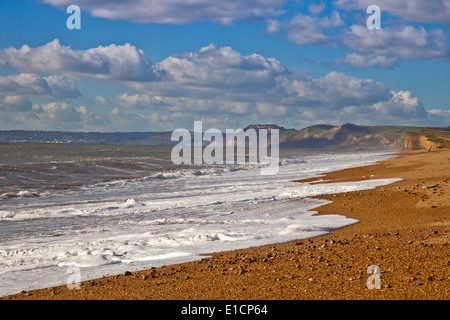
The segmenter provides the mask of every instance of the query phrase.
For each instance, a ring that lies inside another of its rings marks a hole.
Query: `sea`
[[[375,177],[357,182],[347,182],[316,184],[294,182],[294,180],[319,177],[325,173],[351,167],[367,165],[396,156],[385,151],[334,151],[291,149],[280,150],[279,171],[273,175],[262,175],[259,164],[175,165],[171,160],[172,147],[146,146],[11,143],[0,145],[0,296],[72,282],[74,269],[81,281],[111,275],[201,259],[212,253],[273,244],[325,235],[334,229],[345,227],[358,222],[341,214],[315,216],[315,208],[329,202],[310,198],[314,196],[367,189],[396,182],[401,179],[379,179]]]

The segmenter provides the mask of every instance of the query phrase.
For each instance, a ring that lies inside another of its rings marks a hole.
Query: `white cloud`
[[[358,107],[352,107],[344,108],[344,114],[349,112],[351,110],[356,112],[354,116],[360,116],[365,113],[365,116],[369,116],[373,120],[383,121],[385,123],[394,124],[405,121],[407,122],[411,122],[411,120],[418,122],[425,120],[428,114],[422,103],[418,99],[417,97],[414,97],[410,91],[401,91],[395,92],[392,90],[390,100],[377,102],[364,108]]]
[[[270,87],[273,83],[273,78],[286,72],[284,66],[277,60],[273,58],[267,58],[257,54],[253,54],[248,56],[243,56],[238,52],[229,47],[225,47],[217,48],[215,45],[211,44],[195,52],[190,52],[171,56],[158,63],[156,68],[165,72],[170,80],[178,84],[189,86],[197,86],[219,88],[240,88],[244,85],[245,89],[253,88]]]
[[[96,96],[93,101],[94,104],[104,105],[108,105],[109,103],[109,101],[105,98],[101,96]]]
[[[90,0],[77,0],[76,4],[82,8],[82,10],[87,10],[92,16],[106,18],[114,20],[123,19],[141,23],[183,24],[198,21],[211,20],[227,25],[240,18],[247,18],[273,16],[282,13],[281,4],[286,0],[249,0],[245,1],[235,0],[197,0],[191,1],[169,0],[126,0],[122,1],[98,0],[94,1]],[[60,7],[66,7],[74,2],[71,0],[43,0],[47,3]]]
[[[294,121],[312,122],[319,120],[330,123],[338,121],[347,122],[350,118],[359,123],[364,122],[381,123],[385,120],[390,121],[400,120],[406,122],[412,119],[424,119],[426,112],[420,102],[409,93],[393,93],[385,84],[368,79],[362,79],[350,76],[340,72],[331,72],[321,78],[313,78],[305,72],[295,71],[289,71],[273,78],[273,87],[248,90],[244,87],[238,88],[209,88],[204,93],[202,70],[198,69],[198,73],[201,80],[190,77],[189,91],[184,95],[168,95],[162,96],[159,90],[160,83],[152,83],[142,87],[144,94],[132,96],[122,95],[131,100],[129,105],[142,105],[141,100],[150,101],[155,94],[166,104],[158,112],[165,110],[172,113],[179,113],[191,118],[205,117],[211,121],[215,118],[230,122],[240,119],[235,115],[242,116],[241,121],[267,122],[269,120],[280,123],[287,122],[295,125]],[[177,82],[185,83],[183,78],[175,78],[166,84],[170,87],[184,87]],[[214,99],[211,99],[209,90],[214,91]]]
[[[108,46],[100,46],[86,50],[74,50],[67,46],[61,45],[58,38],[46,44],[35,48],[24,45],[19,49],[10,47],[0,51],[0,65],[13,69],[19,72],[32,73],[49,73],[55,75],[62,75],[66,77],[78,79],[86,78],[108,80],[112,80],[147,81],[156,79],[159,75],[156,74],[151,63],[145,59],[143,51],[127,43],[123,45],[118,45],[112,44]]]
[[[80,93],[72,80],[59,76],[42,77],[36,74],[25,73],[21,73],[16,75],[0,76],[0,93],[4,93],[20,95],[32,95],[47,96],[55,98],[74,98],[79,97]]]
[[[436,109],[430,109],[432,110],[428,110],[428,120],[427,125],[432,126],[439,126],[446,127],[450,126],[450,110]]]
[[[0,96],[0,111],[13,111],[20,112],[27,111],[31,110],[32,104],[30,100],[25,96],[13,95],[5,95],[4,97]]]
[[[385,115],[389,115],[394,116],[400,118],[412,118],[417,119],[426,118],[427,113],[423,105],[418,99],[417,97],[413,97],[411,91],[402,91],[396,92],[392,91],[392,96],[390,100],[386,102],[379,102],[374,105],[376,112]]]
[[[364,79],[333,71],[316,79],[306,71],[286,69],[277,59],[265,57],[255,53],[245,56],[230,47],[220,47],[210,45],[197,51],[173,55],[152,66],[154,72],[166,76],[138,81],[127,81],[119,71],[109,71],[107,79],[122,79],[126,87],[133,89],[135,93],[123,92],[111,99],[100,96],[91,99],[91,103],[116,107],[106,114],[94,113],[85,106],[76,108],[66,103],[57,102],[37,104],[30,110],[31,103],[26,96],[30,95],[69,96],[77,91],[73,80],[67,76],[74,76],[71,69],[75,64],[83,64],[76,58],[73,66],[50,69],[50,76],[42,77],[35,74],[23,73],[14,76],[0,77],[0,109],[9,115],[18,110],[16,118],[28,128],[72,128],[90,130],[122,131],[143,128],[150,130],[158,128],[171,128],[192,122],[192,119],[207,119],[212,123],[219,121],[236,124],[252,122],[264,122],[269,119],[295,124],[319,121],[332,123],[353,121],[357,123],[402,123],[428,121],[433,114],[427,112],[421,102],[408,91],[393,92],[383,83],[368,79]],[[111,57],[117,46],[75,51],[58,45],[58,50],[67,52],[59,55],[64,57],[73,55],[85,58],[84,62],[92,60],[93,52],[111,51],[107,57]],[[22,56],[11,57],[11,62],[22,59],[30,63],[39,57],[44,46],[26,49]],[[95,77],[95,68],[87,68],[76,75],[90,79]],[[140,59],[133,64],[131,59],[126,59],[128,65],[138,68]],[[389,43],[395,40],[382,38],[381,43]],[[5,57],[5,49],[0,54],[0,59]],[[144,53],[131,46],[133,52]],[[100,55],[99,60],[106,61],[105,56]]]
[[[281,94],[284,103],[296,106],[307,107],[319,107],[331,109],[341,108],[348,105],[366,105],[378,101],[386,101],[389,97],[389,89],[385,84],[368,79],[362,79],[350,76],[340,72],[331,72],[323,77],[315,79],[301,75],[295,74],[280,81],[280,86],[283,90]]]
[[[73,80],[60,75],[51,75],[53,76],[44,77],[44,79],[47,83],[49,87],[51,92],[51,96],[57,98],[75,98],[81,95],[76,86]]]
[[[405,26],[387,27],[376,30],[370,30],[366,26],[352,25],[349,30],[340,35],[340,41],[350,52],[346,58],[340,58],[336,60],[339,63],[350,63],[352,66],[360,68],[365,67],[370,67],[378,64],[384,67],[391,67],[395,65],[398,59],[424,59],[441,60],[448,59],[447,42],[447,35],[440,29],[427,30],[422,27]]]
[[[326,6],[325,3],[321,2],[319,3],[313,3],[308,6],[308,10],[310,14],[314,15],[318,15],[319,14],[324,10]]]
[[[242,114],[255,108],[257,103],[262,104],[305,108],[310,107],[339,108],[352,104],[365,105],[380,101],[388,100],[390,96],[390,90],[385,84],[368,79],[361,79],[349,76],[343,73],[331,72],[323,77],[315,79],[305,72],[286,69],[280,62],[272,58],[266,58],[256,54],[244,56],[228,47],[220,48],[213,46],[208,46],[196,52],[189,52],[169,57],[154,67],[166,72],[167,76],[164,81],[144,82],[133,82],[126,85],[143,94],[130,95],[126,94],[119,95],[116,99],[123,106],[151,108],[157,106],[155,99],[167,110],[174,112],[178,111],[193,112],[209,112],[226,111],[227,113]]]
[[[325,17],[325,2],[301,3],[309,11],[309,15],[298,13],[294,17],[283,19],[285,0],[251,0],[247,1],[197,0],[191,1],[169,0],[130,0],[124,1],[92,0],[79,0],[76,4],[93,16],[116,20],[123,19],[141,23],[157,23],[180,24],[206,20],[217,21],[224,24],[230,24],[237,19],[260,18],[266,20],[266,32],[272,34],[281,34],[294,44],[302,45],[307,44],[332,43],[347,50],[347,55],[333,60],[339,64],[348,64],[356,68],[362,68],[378,66],[385,68],[395,67],[401,59],[449,59],[448,42],[445,31],[438,29],[427,31],[423,27],[404,26],[390,27],[382,25],[382,29],[368,38],[369,34],[365,25],[354,27],[338,39],[328,34],[328,30],[345,26],[345,22],[337,10],[332,10],[330,15]],[[66,73],[75,78],[90,76],[95,78],[144,81],[163,77],[164,73],[159,75],[149,62],[142,58],[140,52],[136,52],[136,47],[128,48],[124,46],[97,48],[85,53],[85,59],[80,59],[77,53],[66,50],[67,59],[50,55],[54,65],[61,61],[67,66]],[[381,8],[383,19],[386,13],[401,18],[402,22],[423,23],[450,25],[450,0],[396,0],[379,0],[376,4]],[[375,4],[370,0],[334,0],[329,6],[340,9],[344,17],[352,11],[360,12],[363,17],[368,6]],[[72,4],[72,0],[43,0],[47,3],[63,9]],[[119,51],[126,52],[126,55],[134,54],[138,61],[118,58]],[[75,67],[71,68],[67,63],[68,57],[73,58]],[[23,62],[14,63],[8,59],[13,68]],[[38,71],[39,62],[34,69]],[[64,69],[61,65],[56,69]],[[369,38],[373,40],[369,45]]]
[[[337,11],[333,10],[330,16],[324,16],[324,6],[323,2],[308,5],[309,15],[298,13],[294,17],[283,20],[275,19],[266,19],[266,32],[275,35],[282,35],[291,42],[298,45],[327,43],[346,50],[346,56],[336,58],[333,62],[339,64],[347,64],[356,68],[366,68],[373,67],[392,68],[398,65],[401,59],[449,60],[450,56],[447,32],[443,29],[434,27],[430,28],[414,25],[406,25],[407,22],[441,23],[450,25],[450,0],[435,0],[431,1],[415,0],[402,0],[398,1],[382,0],[377,3],[381,8],[382,16],[382,29],[369,30],[365,23],[366,8],[374,4],[372,0],[338,0],[333,3],[336,8],[344,9],[343,16],[347,16],[359,11],[361,22],[345,28],[346,22]],[[403,17],[404,19],[387,19],[383,12],[387,12]],[[326,31],[331,28],[336,29],[329,36]],[[385,18],[392,25],[386,25],[383,22]]]
[[[62,122],[79,122],[80,118],[80,114],[75,108],[71,106],[66,103],[61,103],[54,102],[46,104],[37,104],[33,105],[32,109],[35,115],[39,117],[40,121],[56,123],[57,122],[61,123]]]
[[[434,109],[432,109],[428,111],[429,114],[447,119],[447,123],[449,123],[450,125],[450,110]]]
[[[425,125],[438,126],[445,124],[445,119],[432,118],[432,111],[427,111],[417,97],[414,97],[410,91],[391,91],[390,96],[388,100],[380,101],[366,105],[350,105],[332,110],[328,110],[321,108],[308,109],[302,114],[315,123],[319,120],[325,123],[336,124],[340,124],[348,122],[366,125],[412,125],[423,126]],[[444,112],[442,109],[438,112]]]
[[[298,14],[293,19],[288,22],[287,29],[287,39],[296,44],[312,44],[330,41],[330,37],[324,34],[322,30],[334,27],[342,26],[345,24],[337,11],[333,11],[330,17],[317,17]]]
[[[130,131],[136,128],[136,123],[125,128],[120,127],[126,118],[121,114],[115,117],[111,114],[104,115],[100,115],[91,111],[85,106],[75,107],[66,103],[52,102],[44,104],[35,104],[31,107],[23,112],[1,112],[3,110],[0,108],[0,124],[2,128],[11,129],[20,129],[51,130],[60,130],[65,131],[69,130],[96,131]]]
[[[158,96],[153,96],[146,94],[139,94],[131,95],[124,93],[117,96],[113,101],[119,105],[128,108],[136,108],[138,109],[159,107],[168,105]]]
[[[279,20],[273,19],[266,19],[266,32],[270,34],[274,34],[280,31],[281,26],[281,22]]]
[[[313,11],[313,15],[296,14],[293,18],[281,21],[274,19],[266,19],[267,28],[266,31],[271,34],[284,33],[286,38],[291,42],[298,45],[323,43],[331,41],[331,37],[324,34],[324,29],[335,27],[343,26],[344,22],[337,11],[333,11],[330,17],[320,17],[316,15],[324,8],[320,6],[310,6],[309,9]]]
[[[138,127],[146,131],[166,131],[169,129],[173,129],[185,126],[187,124],[192,125],[192,114],[180,112],[162,113],[164,112],[154,112],[148,115],[139,113],[130,109],[122,110],[117,107],[113,109],[104,117],[107,121],[102,127],[104,131],[136,131]]]
[[[19,94],[30,95],[28,94],[39,95],[46,94],[50,93],[50,88],[46,80],[35,74],[22,73],[17,75],[4,76],[0,76],[0,92],[3,93]]]
[[[253,103],[245,102],[235,102],[221,101],[218,105],[218,111],[225,114],[244,115],[248,114],[249,112],[253,107]]]
[[[394,57],[383,56],[365,55],[360,54],[356,53],[349,53],[344,57],[340,57],[336,58],[334,62],[338,64],[347,64],[355,68],[359,69],[370,68],[368,67],[379,66],[385,68],[392,68],[398,65],[398,59]]]
[[[388,0],[378,0],[375,2],[372,0],[337,0],[333,2],[335,6],[347,10],[360,10],[364,11],[368,6],[375,4],[379,6],[382,12],[388,12],[392,15],[400,17],[407,21],[413,22],[430,23],[440,23],[446,25],[450,25],[450,0],[394,0],[396,1]]]

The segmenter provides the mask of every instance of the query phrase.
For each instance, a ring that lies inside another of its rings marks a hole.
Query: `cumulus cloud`
[[[353,123],[363,125],[404,125],[427,126],[448,126],[450,115],[450,111],[441,109],[427,110],[417,97],[415,97],[411,91],[390,91],[388,99],[369,104],[359,105],[349,105],[332,109],[323,107],[307,108],[286,108],[286,114],[278,119],[272,116],[276,120],[284,120],[284,125],[299,128],[319,123],[324,123],[338,125],[344,123]]]
[[[19,49],[11,47],[0,51],[0,65],[13,69],[19,72],[32,73],[48,73],[77,79],[84,78],[107,80],[116,80],[145,81],[154,80],[160,76],[156,74],[151,62],[145,59],[144,52],[127,43],[123,45],[118,45],[112,44],[108,46],[100,46],[86,50],[74,50],[67,46],[61,45],[58,38],[46,44],[35,48],[24,45]]]
[[[259,96],[276,88],[277,78],[290,72],[277,60],[273,58],[269,58],[256,54],[245,56],[229,47],[218,47],[213,44],[194,52],[188,52],[171,56],[156,64],[155,68],[166,75],[165,80],[150,82],[130,82],[125,84],[136,91],[156,97],[164,98],[165,102],[173,105],[176,98],[186,104],[188,109],[190,99],[201,100],[231,101],[238,102],[254,102],[254,99],[270,98],[270,94],[265,97]],[[198,103],[196,108],[200,109],[212,103]],[[166,98],[171,97],[171,102]]]
[[[50,89],[50,96],[57,98],[75,98],[81,95],[73,80],[60,75],[54,75],[42,78],[47,82]]]
[[[318,106],[324,108],[333,109],[355,104],[360,105],[366,105],[378,101],[383,101],[389,99],[389,89],[385,84],[368,79],[362,79],[346,75],[345,73],[333,71],[322,77],[314,79],[307,75],[303,74],[295,73],[280,80],[280,86],[283,90],[280,93],[284,103],[295,106],[312,107]]]
[[[339,117],[342,118],[358,120],[361,122],[365,117],[367,122],[377,121],[381,121],[385,124],[396,124],[419,123],[424,123],[429,114],[417,97],[414,97],[410,91],[390,91],[391,97],[385,101],[380,101],[363,107],[359,106],[347,106],[340,111]]]
[[[165,106],[169,111],[194,110],[205,112],[209,110],[226,110],[238,114],[255,107],[257,103],[264,104],[276,104],[281,106],[338,108],[351,104],[368,104],[389,99],[390,91],[388,87],[382,83],[367,79],[361,79],[349,76],[343,73],[331,72],[324,76],[317,79],[312,78],[307,72],[286,69],[277,59],[268,58],[255,54],[244,56],[229,47],[218,48],[212,45],[195,52],[189,52],[169,57],[155,66],[167,74],[165,81],[130,83],[126,85],[143,94],[135,95],[122,94],[116,98],[120,105],[141,108],[152,108],[156,106]]]
[[[425,108],[411,92],[394,92],[384,83],[368,79],[364,79],[333,71],[319,78],[314,78],[307,71],[288,70],[278,61],[260,56],[244,56],[230,48],[218,48],[214,46],[208,46],[196,52],[189,52],[167,58],[156,66],[165,71],[168,76],[164,81],[147,83],[130,83],[129,86],[143,93],[134,95],[122,94],[116,98],[131,107],[155,109],[154,99],[157,98],[165,110],[175,113],[180,112],[187,114],[209,116],[219,114],[230,119],[237,115],[246,115],[256,119],[290,119],[300,118],[310,121],[317,119],[334,123],[337,120],[353,119],[357,121],[388,121],[418,119],[424,119],[428,116]]]
[[[121,106],[128,108],[135,108],[139,109],[150,108],[154,108],[168,105],[161,98],[157,96],[153,96],[146,94],[137,94],[131,95],[124,93],[117,96],[114,100],[115,103]]]
[[[105,98],[101,96],[97,96],[93,99],[93,103],[95,104],[104,105],[108,105],[109,103],[109,101]]]
[[[30,100],[26,96],[10,95],[6,95],[4,96],[0,96],[0,110],[7,111],[13,111],[20,112],[27,111],[31,110],[32,104]]]
[[[427,112],[428,113],[427,117],[429,120],[428,125],[433,126],[444,126],[448,127],[450,123],[450,110],[434,109],[432,109]]]
[[[21,73],[17,75],[4,76],[0,76],[0,92],[3,93],[30,95],[31,94],[36,95],[49,94],[51,91],[49,86],[46,80],[36,74]]]
[[[394,57],[383,56],[365,55],[357,53],[350,53],[343,57],[338,57],[333,61],[337,64],[347,64],[355,68],[359,69],[370,68],[368,67],[379,66],[385,68],[393,68],[399,64],[398,58]]]
[[[402,91],[396,92],[392,91],[391,93],[392,95],[389,101],[385,102],[378,102],[373,105],[376,112],[383,115],[389,115],[398,118],[407,118],[422,119],[427,117],[427,113],[421,102],[419,102],[418,98],[413,96],[410,91]]]
[[[36,74],[22,73],[21,74],[5,76],[0,76],[0,93],[4,93],[20,95],[31,95],[48,96],[56,98],[75,98],[81,95],[80,93],[72,80],[66,78],[61,76],[54,76],[42,77]]]
[[[106,117],[95,113],[91,111],[85,106],[76,107],[64,102],[50,102],[52,103],[34,104],[22,112],[15,113],[7,112],[1,113],[0,124],[2,128],[11,129],[24,129],[22,128],[41,130],[62,130],[105,131],[111,131],[118,128],[117,124],[113,123],[110,117]]]
[[[434,109],[432,109],[428,111],[429,114],[434,116],[441,117],[445,118],[447,121],[447,123],[450,123],[450,110]]]
[[[60,98],[75,98],[81,95],[73,81],[61,76],[54,76],[42,77],[36,74],[25,73],[21,73],[16,75],[0,76],[0,110],[12,112],[27,112],[32,110],[32,103],[29,98],[29,96],[37,96],[41,98],[55,99]]]
[[[340,42],[351,52],[344,58],[335,59],[337,63],[347,63],[357,68],[371,67],[377,65],[389,68],[394,66],[398,63],[398,59],[424,59],[441,60],[448,59],[449,55],[447,49],[447,35],[440,29],[427,30],[422,27],[407,26],[387,27],[377,30],[370,30],[366,26],[354,25],[340,36]]]
[[[26,95],[48,95],[69,97],[77,92],[70,67],[62,65],[50,67],[50,76],[43,77],[33,73],[23,73],[13,76],[0,77],[0,107],[3,112],[21,111],[22,122],[27,121],[37,127],[66,128],[65,123],[78,128],[112,128],[116,131],[146,127],[150,129],[168,127],[195,119],[207,119],[212,123],[216,120],[238,123],[258,122],[273,119],[282,124],[288,122],[293,126],[318,121],[333,123],[337,121],[346,122],[371,123],[426,121],[431,117],[417,97],[407,91],[394,92],[382,82],[351,76],[342,72],[332,71],[320,77],[313,77],[306,71],[289,69],[276,59],[257,54],[243,55],[230,47],[220,47],[212,44],[195,51],[173,55],[151,66],[152,74],[164,74],[164,77],[151,77],[146,80],[132,81],[112,69],[100,79],[121,79],[126,86],[135,93],[123,92],[110,99],[100,96],[91,99],[93,104],[115,107],[105,115],[96,114],[84,106],[76,108],[66,103],[55,102],[31,105]],[[75,51],[69,48],[56,45],[62,51],[66,50],[68,56],[84,57],[84,64],[92,59],[92,49]],[[13,59],[36,60],[42,47],[26,49],[22,56],[18,55]],[[77,76],[89,79],[95,78],[95,68],[87,68],[82,71],[78,70]],[[137,68],[140,64],[139,59],[129,65]],[[393,39],[386,40],[382,37],[381,42],[389,43]],[[4,57],[5,50],[0,51],[0,58]],[[133,47],[133,52],[143,52]],[[108,46],[99,51],[116,47]],[[101,54],[99,60],[107,60]]]
[[[330,17],[320,17],[316,15],[323,9],[323,6],[317,5],[310,5],[309,10],[313,12],[313,15],[304,15],[299,13],[292,18],[284,20],[266,19],[267,27],[266,31],[272,34],[283,33],[288,40],[295,44],[301,45],[306,44],[314,44],[327,42],[331,41],[331,37],[327,36],[324,32],[324,30],[332,27],[344,26],[344,23],[337,11],[333,11]]]
[[[334,5],[339,8],[347,10],[364,10],[371,5],[376,4],[381,8],[382,12],[388,12],[392,15],[400,17],[409,22],[434,23],[440,23],[446,25],[450,25],[450,0],[429,0],[425,1],[421,0],[398,0],[394,1],[390,0],[377,0],[375,4],[373,0],[335,0]]]
[[[245,62],[250,56],[245,57],[230,48],[220,48],[209,46],[197,52],[191,52],[169,58],[157,65],[170,76],[166,83],[171,88],[190,88],[184,93],[182,89],[170,92],[161,90],[161,83],[140,84],[140,88],[148,97],[159,96],[166,104],[165,109],[174,112],[194,113],[198,115],[208,115],[220,113],[231,120],[235,114],[247,115],[261,121],[268,118],[288,120],[297,119],[312,121],[322,120],[331,123],[338,121],[346,122],[351,119],[358,123],[414,123],[418,124],[428,122],[429,115],[421,102],[408,91],[395,92],[382,82],[354,77],[341,72],[330,72],[322,77],[314,78],[305,71],[285,69],[278,61],[260,57],[254,61],[259,61],[250,68]],[[260,85],[254,86],[250,80],[259,76]]]
[[[321,13],[325,8],[326,7],[325,3],[321,2],[322,3],[313,3],[308,6],[309,13],[313,15],[317,15]]]
[[[214,43],[195,52],[190,52],[171,56],[158,63],[157,69],[165,72],[171,81],[188,86],[200,85],[204,87],[231,88],[239,88],[244,85],[247,90],[250,87],[259,88],[272,86],[274,77],[286,72],[285,67],[277,60],[273,58],[267,58],[257,54],[253,54],[248,56],[243,56],[238,52],[229,47],[224,47],[218,48]]]
[[[88,0],[78,0],[77,5],[86,10],[93,16],[115,20],[122,19],[142,23],[183,24],[198,21],[210,20],[219,22],[227,25],[240,18],[249,18],[279,15],[282,11],[281,4],[286,0],[249,0],[245,1],[233,0],[224,1],[220,0],[199,0],[191,1],[169,0],[128,0],[122,1],[98,0],[94,1]],[[45,2],[58,7],[66,7],[74,2],[71,0],[44,0]]]
[[[148,117],[139,113],[127,110],[123,111],[116,107],[114,108],[107,114],[106,119],[108,120],[110,129],[112,127],[118,128],[115,131],[123,131],[121,130],[130,131],[130,130],[135,131],[131,128],[141,127],[144,126],[148,126]]]
[[[266,32],[270,34],[281,34],[296,45],[330,43],[347,50],[348,54],[333,61],[339,64],[347,64],[356,68],[378,67],[391,68],[397,66],[400,59],[449,59],[446,34],[441,28],[428,31],[421,27],[410,26],[382,27],[375,36],[372,45],[368,45],[366,25],[350,27],[350,31],[344,29],[346,23],[337,10],[331,10],[330,14],[326,13],[324,2],[303,3],[310,15],[298,13],[293,17],[285,18],[283,7],[287,0],[254,0],[244,1],[232,0],[228,1],[210,0],[183,1],[177,0],[129,0],[125,1],[89,0],[80,0],[76,3],[93,16],[116,20],[123,19],[141,23],[157,23],[180,24],[204,20],[217,21],[224,24],[230,24],[237,19],[246,18],[260,18],[266,20]],[[96,74],[94,78],[133,80],[140,81],[165,76],[155,72],[151,63],[142,58],[135,48],[124,46],[97,48],[85,53],[84,59],[80,59],[79,54],[66,50],[65,54],[75,59],[73,64],[79,67],[80,72],[74,67],[66,70],[72,77]],[[382,13],[388,13],[393,16],[400,17],[402,22],[411,23],[439,23],[450,26],[450,0],[400,0],[396,1],[380,0],[376,4],[381,7]],[[371,0],[335,0],[328,5],[339,10],[344,17],[352,11],[365,12],[367,7],[375,3]],[[47,3],[63,9],[72,4],[71,0],[43,0]],[[119,51],[135,54],[136,62],[117,57],[122,55]],[[342,36],[336,38],[327,34],[327,29],[338,28]],[[50,55],[55,64],[69,59],[60,56],[54,57]],[[12,65],[18,65],[13,61],[7,61]]]
[[[53,102],[46,104],[37,104],[33,105],[32,110],[36,116],[38,116],[40,120],[46,123],[51,122],[55,123],[66,122],[80,122],[80,113],[73,107],[66,103],[61,103]]]
[[[356,68],[380,67],[385,68],[392,68],[398,65],[401,59],[448,60],[450,57],[447,32],[442,29],[434,27],[428,28],[415,24],[411,25],[406,24],[411,22],[432,23],[450,24],[450,0],[435,0],[431,1],[413,0],[406,0],[394,1],[382,0],[377,3],[383,13],[388,12],[402,19],[390,19],[390,25],[382,24],[382,28],[377,30],[369,30],[362,18],[362,22],[346,27],[346,22],[336,10],[332,10],[329,16],[324,13],[325,3],[313,3],[308,6],[309,15],[298,13],[294,17],[285,19],[275,18],[266,19],[266,32],[275,35],[282,35],[293,44],[302,45],[323,43],[333,45],[338,48],[345,49],[347,53],[345,57],[337,57],[333,62],[339,64],[346,64]],[[336,0],[332,4],[336,8],[343,9],[343,16],[350,16],[358,11],[364,15],[368,6],[375,4],[370,0]],[[327,30],[333,28],[333,36],[327,35]]]

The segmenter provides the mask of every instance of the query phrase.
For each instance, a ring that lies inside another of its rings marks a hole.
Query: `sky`
[[[405,125],[410,126],[450,126],[450,0],[319,0],[313,1],[291,0],[208,0],[1,0],[0,8],[0,130],[50,130],[106,132],[171,131],[181,127],[192,130],[194,121],[203,121],[203,128],[235,129],[258,123],[272,123],[288,128],[300,129],[315,124]],[[66,11],[70,5],[79,6],[79,20],[72,10]],[[379,17],[376,11],[366,10],[373,5],[379,6]],[[78,21],[80,28],[72,28]]]

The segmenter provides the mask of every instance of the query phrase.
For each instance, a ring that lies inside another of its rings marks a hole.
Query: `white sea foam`
[[[89,185],[80,191],[40,198],[35,207],[25,206],[19,209],[0,211],[0,221],[9,234],[3,236],[0,248],[0,295],[65,283],[68,277],[67,266],[75,265],[80,268],[82,280],[134,270],[198,259],[208,253],[277,243],[323,235],[334,229],[343,227],[359,222],[339,214],[314,216],[314,208],[328,202],[307,198],[316,195],[368,189],[395,182],[401,179],[374,179],[357,182],[320,184],[296,183],[291,180],[311,177],[343,168],[367,164],[390,157],[386,155],[371,153],[351,154],[322,154],[300,160],[290,159],[283,161],[277,176],[261,176],[258,167],[233,170],[223,168],[212,168],[202,169],[201,174],[177,172],[172,179],[134,179]]]

